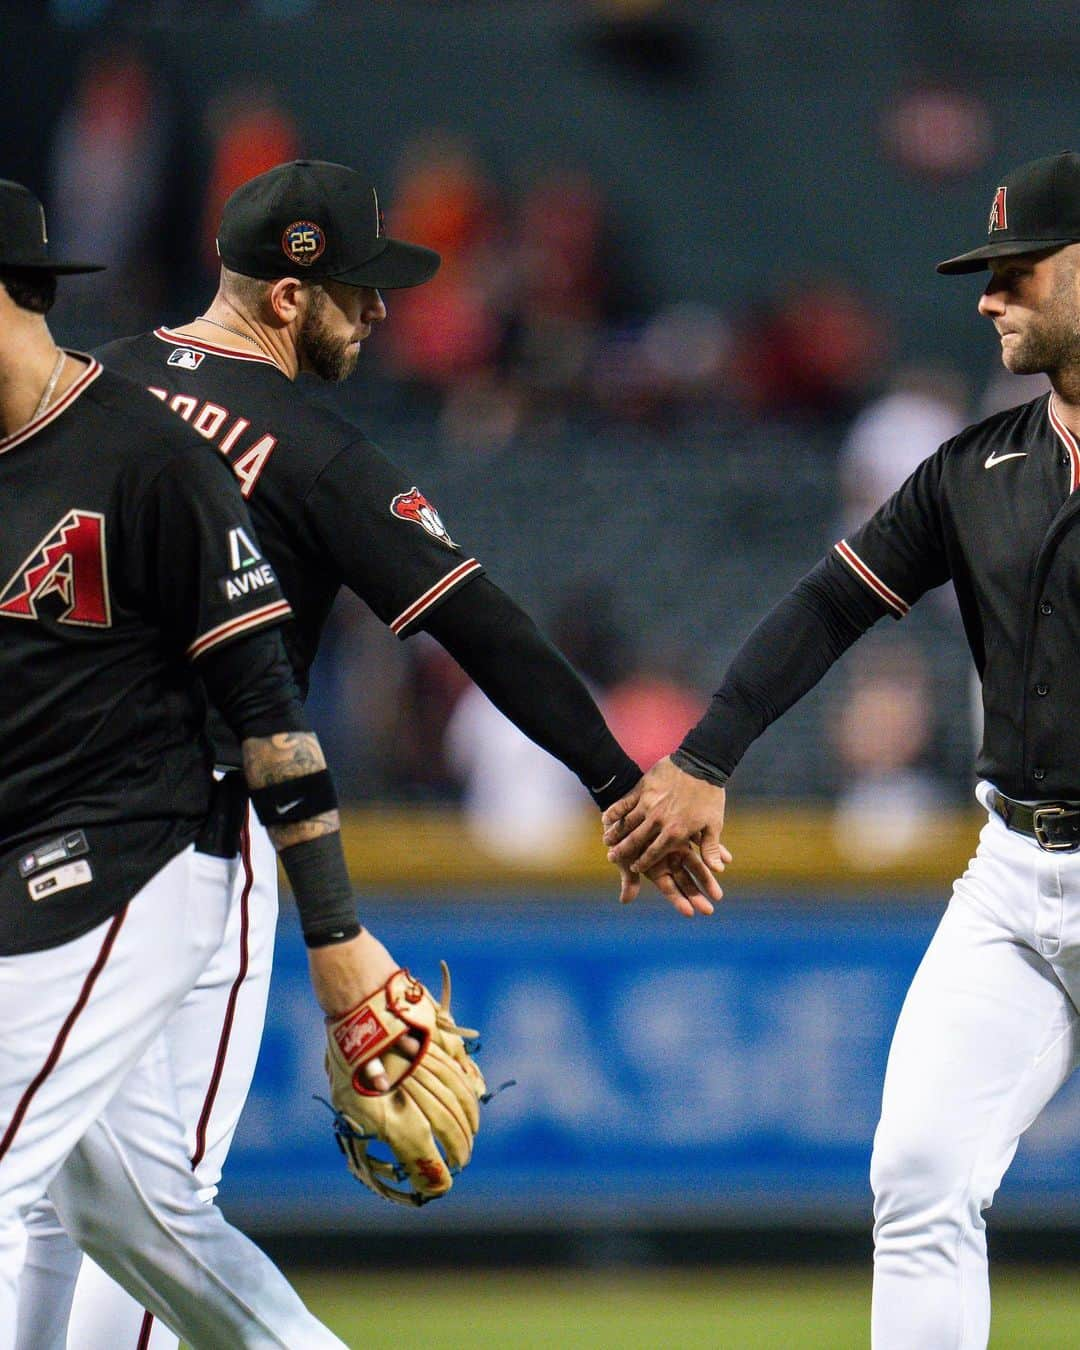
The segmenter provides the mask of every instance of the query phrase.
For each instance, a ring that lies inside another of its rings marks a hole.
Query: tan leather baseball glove
[[[375,1193],[394,1202],[417,1206],[450,1191],[454,1174],[469,1163],[479,1122],[479,1102],[488,1095],[484,1079],[464,1044],[479,1033],[455,1025],[450,1012],[450,975],[446,963],[441,961],[442,989],[439,1001],[404,968],[394,973],[384,986],[345,1014],[327,1021],[328,1045],[326,1065],[335,1117],[335,1133],[351,1172]],[[377,1056],[392,1086],[385,1092],[375,1092],[363,1070]],[[395,1162],[372,1156],[369,1146],[377,1140],[386,1145]],[[402,1051],[402,1038],[412,1038],[421,1047],[413,1059]]]

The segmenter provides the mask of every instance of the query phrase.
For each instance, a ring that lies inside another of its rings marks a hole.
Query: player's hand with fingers
[[[400,1204],[419,1205],[450,1190],[454,1174],[469,1163],[479,1122],[479,1104],[488,1098],[485,1081],[470,1052],[477,1033],[455,1025],[450,1009],[450,978],[444,961],[442,994],[439,1001],[404,968],[395,968],[385,983],[352,1007],[327,1018],[327,1070],[337,1139],[352,1174],[377,1194]],[[376,1141],[386,1146],[391,1158],[375,1156],[370,1147]]]
[[[630,793],[606,809],[603,816],[604,837],[609,859],[618,866],[647,874],[670,854],[680,855],[695,845],[706,870],[712,873],[722,872],[733,856],[719,838],[723,827],[726,798],[726,790],[682,771],[667,756],[652,766]],[[680,868],[695,881],[699,881],[698,865],[683,858]]]
[[[645,874],[660,893],[680,914],[691,918],[694,914],[711,915],[714,911],[714,905],[722,899],[723,893],[714,874],[705,863],[696,847],[690,846],[683,850],[674,851],[648,870]],[[619,902],[625,905],[634,901],[640,892],[642,874],[625,864],[619,864],[620,885]]]

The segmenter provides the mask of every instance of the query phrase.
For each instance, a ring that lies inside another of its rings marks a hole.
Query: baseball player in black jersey
[[[381,943],[360,929],[341,848],[332,782],[303,714],[278,628],[290,611],[256,537],[234,475],[219,455],[134,385],[89,357],[56,349],[45,322],[59,274],[98,269],[49,258],[42,207],[22,185],[0,180],[0,492],[6,505],[0,541],[0,737],[5,752],[0,791],[0,1348],[64,1346],[66,1305],[38,1311],[36,1324],[16,1326],[16,1292],[25,1245],[24,1218],[46,1191],[82,1246],[192,1346],[342,1347],[340,1341],[311,1317],[274,1265],[200,1197],[179,1123],[168,1043],[168,1025],[223,945],[237,870],[234,801],[214,779],[204,730],[206,689],[242,745],[243,777],[295,887],[316,996],[328,1016],[348,1009],[388,980],[397,966]],[[374,1089],[387,1086],[378,1065],[371,1074]]]
[[[458,543],[413,478],[388,460],[353,424],[308,399],[294,381],[302,371],[336,382],[354,370],[362,341],[387,314],[380,290],[416,286],[435,273],[437,254],[385,236],[375,190],[345,165],[300,160],[280,166],[242,186],[225,206],[218,242],[223,266],[220,289],[206,313],[187,324],[110,343],[96,353],[106,365],[136,380],[231,463],[265,551],[293,611],[283,624],[284,641],[302,689],[338,588],[347,584],[401,639],[423,630],[438,639],[499,708],[529,736],[577,773],[600,807],[615,801],[637,781],[641,772],[615,742],[582,681],[514,602],[487,577],[480,562]],[[190,1155],[204,1196],[213,1197],[254,1067],[265,1008],[277,904],[275,867],[257,821],[249,821],[243,886],[233,904],[231,959],[221,959],[193,991],[169,1031]],[[123,1337],[142,1334],[154,1348],[177,1343],[88,1263],[84,1263],[72,1316],[72,1337],[81,1346],[125,1344]],[[33,1220],[30,1266],[36,1276],[23,1307],[55,1307],[73,1263],[55,1219],[42,1207]],[[683,850],[663,860],[649,875],[682,913],[709,912],[720,893],[715,879],[694,854]],[[232,585],[253,596],[265,587],[261,561],[238,539]],[[213,724],[216,763],[226,771],[237,764],[235,742],[218,719]]]
[[[1080,686],[1075,673],[1080,631],[1080,154],[1063,153],[1028,163],[1001,178],[992,199],[986,244],[939,264],[940,273],[991,272],[977,308],[998,330],[1003,364],[1014,374],[1046,372],[1053,392],[970,427],[939,448],[862,528],[834,548],[757,627],[734,659],[706,714],[673,755],[653,766],[637,789],[605,813],[605,837],[615,859],[645,867],[657,853],[695,836],[718,871],[730,858],[719,844],[728,778],[753,739],[817,682],[842,652],[883,615],[900,620],[925,590],[952,581],[981,683],[985,722],[976,795],[989,814],[974,859],[954,887],[951,901],[907,995],[891,1047],[871,1168],[875,1202],[874,1346],[880,1350],[974,1350],[987,1344],[990,1316],[984,1218],[1020,1137],[1077,1066],[1080,1044]]]

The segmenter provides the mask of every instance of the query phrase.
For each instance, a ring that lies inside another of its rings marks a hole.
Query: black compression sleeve
[[[830,667],[885,611],[869,591],[830,556],[817,565],[754,629],[733,660],[704,717],[688,733],[672,758],[678,766],[691,774],[720,784],[726,781],[751,743],[777,718],[816,685]]]
[[[281,849],[279,856],[296,899],[305,942],[308,947],[318,947],[349,940],[360,932],[354,897],[343,854],[340,835],[337,831]]]
[[[486,576],[480,576],[451,595],[425,618],[424,628],[449,652],[486,695],[522,732],[576,773],[601,809],[619,799],[637,782],[641,772],[612,735],[585,684],[562,655],[544,638],[528,615]]]
[[[221,712],[239,740],[291,731],[306,731],[311,729],[303,711],[290,664],[277,628],[256,631],[215,647],[197,661],[197,669],[204,682],[210,699]]]

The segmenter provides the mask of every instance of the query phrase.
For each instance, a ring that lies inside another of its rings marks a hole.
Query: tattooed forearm
[[[318,772],[327,766],[316,735],[309,732],[291,732],[243,740],[241,745],[245,776],[249,787],[253,790],[278,784]],[[268,832],[277,850],[338,831],[340,827],[339,812],[333,810],[298,821],[269,827]]]
[[[277,851],[305,841],[340,831],[340,814],[336,810],[287,825],[268,827],[268,834]]]
[[[248,786],[253,789],[269,786],[319,771],[327,766],[316,735],[311,732],[287,732],[264,737],[248,738],[242,742],[243,767]]]

